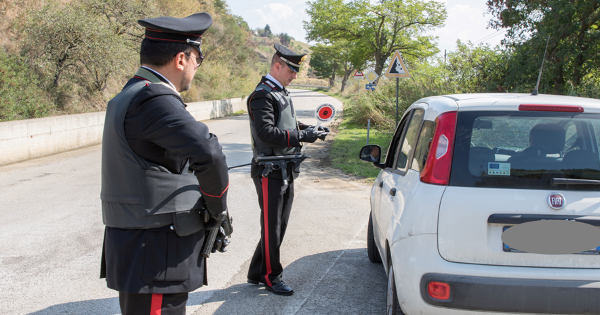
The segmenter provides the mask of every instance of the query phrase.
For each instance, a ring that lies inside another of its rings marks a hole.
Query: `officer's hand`
[[[323,140],[325,140],[325,138],[328,134],[329,133],[329,129],[327,127],[317,126],[315,128],[317,132],[317,138]]]
[[[213,253],[217,251],[221,252],[225,252],[228,245],[229,245],[230,241],[230,237],[226,235],[225,230],[221,225],[215,239],[215,242],[211,251]]]
[[[226,209],[224,211],[215,214],[215,213],[210,212],[210,214],[211,218],[215,220],[219,225],[226,219],[228,214]]]
[[[318,135],[318,138],[323,141],[328,134],[328,132],[322,131],[320,131]]]
[[[319,136],[319,132],[313,128],[307,128],[307,129],[299,131],[299,141],[312,143],[316,141],[317,140]]]
[[[318,126],[317,129],[317,131],[323,131],[329,133],[330,131],[330,129],[326,127],[320,126]]]

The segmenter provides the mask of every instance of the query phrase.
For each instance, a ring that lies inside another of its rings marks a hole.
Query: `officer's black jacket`
[[[289,131],[283,130],[277,127],[279,119],[279,101],[275,99],[271,93],[264,90],[255,90],[248,98],[248,109],[249,117],[253,122],[253,127],[255,128],[256,134],[261,140],[274,146],[285,147],[301,147],[299,130],[303,130],[309,126],[298,121],[298,129]],[[272,86],[274,92],[282,93],[287,96],[289,92],[284,88],[282,88],[274,82],[263,76],[258,86],[268,81],[269,86]],[[251,177],[257,177],[261,176],[261,170],[257,165],[253,164],[251,170]],[[281,177],[280,172],[273,172],[275,177]]]
[[[206,125],[195,120],[185,109],[184,103],[170,88],[160,84],[149,84],[134,97],[125,118],[125,133],[127,141],[135,153],[149,161],[162,166],[174,173],[186,172],[187,161],[197,178],[209,211],[216,213],[226,209],[226,200],[228,184],[228,173],[224,155],[216,136],[210,133]],[[101,277],[106,277],[108,287],[120,291],[135,293],[173,293],[190,292],[206,283],[206,269],[205,260],[200,254],[204,240],[205,230],[185,237],[178,237],[169,226],[165,227],[141,230],[137,229],[123,229],[106,227],[101,270]],[[126,86],[145,79],[136,77],[129,80]]]
[[[228,172],[224,154],[216,136],[209,132],[208,128],[204,123],[196,121],[186,109],[182,100],[169,88],[160,84],[150,84],[134,97],[125,117],[125,134],[128,142],[135,153],[150,161],[163,166],[173,173],[187,172],[184,168],[188,160],[190,168],[197,177],[207,208],[213,213],[219,213],[227,208],[226,199],[228,184]],[[142,79],[134,78],[127,84],[131,84]]]
[[[278,102],[270,93],[265,90],[254,91],[249,97],[248,106],[250,119],[252,119],[258,136],[265,142],[282,147],[301,147],[298,130],[293,130],[289,132],[289,139],[286,131],[277,128],[277,123],[279,120],[279,109]],[[288,91],[284,88],[280,88],[277,84],[264,77],[262,77],[261,82],[269,81],[274,88],[273,90],[288,95]],[[298,122],[300,131],[308,126]]]

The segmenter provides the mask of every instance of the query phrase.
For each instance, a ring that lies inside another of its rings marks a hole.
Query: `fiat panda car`
[[[422,98],[410,106],[399,123],[384,160],[380,160],[381,147],[369,144],[361,149],[360,158],[382,168],[371,190],[371,211],[368,228],[368,257],[373,262],[381,262],[388,275],[388,314],[427,314],[554,313],[600,314],[600,100],[564,96],[513,94],[464,94]]]

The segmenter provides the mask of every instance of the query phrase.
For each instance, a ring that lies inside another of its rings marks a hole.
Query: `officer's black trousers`
[[[123,315],[185,315],[186,305],[188,297],[188,293],[162,294],[140,294],[119,292],[119,299],[121,311]]]
[[[261,238],[256,248],[249,268],[248,279],[262,282],[271,287],[271,281],[279,277],[283,270],[280,260],[280,247],[283,240],[291,210],[294,195],[293,180],[291,176],[286,185],[282,179],[263,177],[258,178],[253,178],[256,189],[261,210],[261,215],[260,219],[261,227]]]

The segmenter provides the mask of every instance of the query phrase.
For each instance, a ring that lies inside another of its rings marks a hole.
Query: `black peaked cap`
[[[139,20],[138,23],[142,26],[146,28],[145,38],[158,41],[176,42],[187,43],[192,45],[199,46],[201,41],[201,36],[212,24],[212,18],[208,13],[202,12],[203,13],[198,13],[182,18],[164,16]]]
[[[284,46],[279,44],[275,44],[274,46],[276,53],[293,71],[298,72],[301,64],[303,61],[306,54],[299,54],[294,52],[288,48]]]

